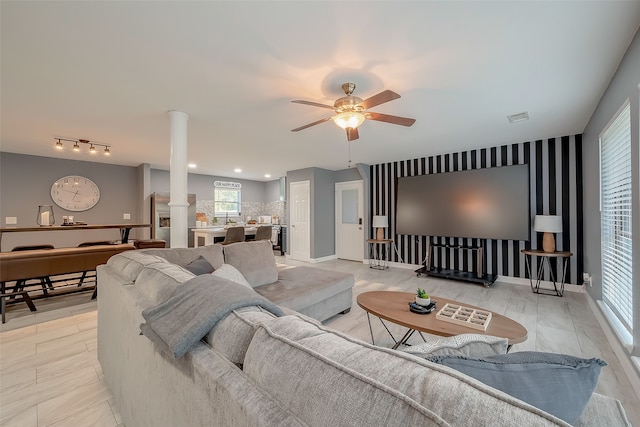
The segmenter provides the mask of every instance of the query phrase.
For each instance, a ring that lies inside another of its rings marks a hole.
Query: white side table
[[[380,240],[376,239],[368,239],[367,241],[369,245],[369,267],[375,269],[383,270],[388,268],[388,255],[391,243],[394,241],[390,239],[384,239]]]

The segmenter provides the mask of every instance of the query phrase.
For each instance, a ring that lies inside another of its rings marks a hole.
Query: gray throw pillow
[[[208,274],[213,272],[214,268],[211,263],[207,260],[201,255],[196,259],[183,267],[192,273],[197,276],[198,275]]]
[[[224,264],[212,273],[211,274],[215,276],[224,278],[243,285],[251,289],[253,289],[246,279],[244,277],[236,268],[229,264]]]
[[[224,245],[224,251],[225,263],[234,266],[246,279],[252,287],[273,283],[278,281],[278,272],[271,242],[265,240],[261,241],[243,242]]]
[[[475,359],[462,356],[435,356],[427,358],[427,360],[450,367],[547,412],[571,424],[575,423],[581,415],[595,388],[602,367],[608,364],[597,358],[585,359],[569,355],[539,352],[517,352]]]
[[[449,337],[430,337],[426,342],[404,348],[401,351],[425,358],[432,356],[455,355],[472,357],[477,358],[507,353],[508,339],[488,335],[476,334],[462,334]]]

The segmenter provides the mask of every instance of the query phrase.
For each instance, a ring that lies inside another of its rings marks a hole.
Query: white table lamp
[[[543,238],[542,247],[545,252],[555,252],[555,242],[554,233],[562,232],[562,217],[558,215],[536,215],[534,221],[534,230],[537,232],[543,232]]]
[[[387,228],[388,226],[388,218],[387,216],[379,215],[375,215],[374,217],[373,215],[372,226],[373,228],[377,228],[377,232],[376,237],[377,240],[383,240],[384,238],[384,232],[383,228]]]

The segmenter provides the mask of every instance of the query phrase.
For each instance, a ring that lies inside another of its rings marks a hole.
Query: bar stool
[[[272,226],[259,226],[256,231],[255,238],[256,241],[261,240],[270,240],[272,237]]]
[[[220,243],[223,245],[239,242],[243,242],[245,239],[245,231],[244,227],[240,226],[231,227],[226,230],[225,238],[223,242]]]

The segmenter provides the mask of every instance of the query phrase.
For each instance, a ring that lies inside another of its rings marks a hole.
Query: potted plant
[[[419,288],[418,287],[416,294],[415,300],[418,305],[424,306],[428,306],[431,302],[430,297],[426,291],[426,290]]]

